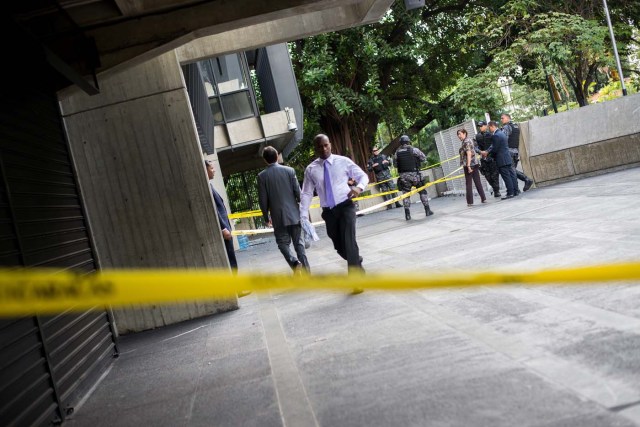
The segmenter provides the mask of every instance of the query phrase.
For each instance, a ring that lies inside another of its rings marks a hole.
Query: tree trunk
[[[370,141],[374,141],[375,136],[375,132],[371,132],[372,127],[377,129],[379,118],[369,118],[364,120],[366,124],[364,131],[364,135],[360,136],[357,131],[355,122],[351,119],[347,118],[342,118],[338,120],[330,116],[324,116],[320,118],[320,125],[329,138],[332,144],[332,152],[336,154],[351,157],[354,162],[365,171],[370,152]]]

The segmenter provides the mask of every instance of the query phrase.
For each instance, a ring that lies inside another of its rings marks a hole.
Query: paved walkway
[[[618,283],[596,286],[537,286],[406,292],[402,293],[372,292],[351,296],[338,292],[278,293],[241,298],[241,310],[122,338],[122,355],[67,425],[80,426],[504,426],[640,426],[640,284]],[[468,208],[463,197],[432,199],[433,216],[426,219],[420,205],[412,205],[414,221],[406,222],[401,208],[359,217],[358,239],[368,272],[445,271],[473,271],[477,269],[536,269],[640,259],[640,168],[529,191],[516,199]],[[240,269],[285,272],[288,268],[272,239],[262,239],[239,254]],[[313,272],[345,272],[346,267],[325,236],[308,251]]]

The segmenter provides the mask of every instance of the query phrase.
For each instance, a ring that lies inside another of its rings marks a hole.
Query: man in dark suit
[[[226,251],[228,256],[230,265],[233,271],[237,270],[238,267],[231,233],[232,229],[224,202],[222,198],[215,189],[213,185],[213,180],[215,173],[214,165],[212,161],[208,160],[204,160],[209,180],[210,188],[215,202],[217,214],[223,237]]]
[[[517,178],[515,172],[512,167],[512,162],[508,147],[508,139],[504,132],[498,128],[498,124],[494,121],[491,121],[487,124],[492,135],[492,141],[491,145],[486,151],[482,151],[481,153],[483,157],[488,155],[495,159],[499,172],[507,188],[507,196],[502,198],[502,200],[510,199],[515,197],[517,185]]]
[[[290,167],[278,164],[278,153],[275,148],[268,146],[263,149],[263,158],[268,165],[265,170],[259,173],[257,178],[258,182],[259,203],[265,222],[274,228],[274,235],[279,249],[295,274],[301,273],[303,268],[308,272],[309,264],[306,255],[299,210],[300,194],[300,188],[294,170]],[[292,241],[297,257],[293,255],[289,247]]]

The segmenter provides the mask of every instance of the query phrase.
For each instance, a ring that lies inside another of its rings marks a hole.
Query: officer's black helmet
[[[410,143],[410,139],[408,135],[402,135],[400,138],[400,143],[402,144],[406,144]]]

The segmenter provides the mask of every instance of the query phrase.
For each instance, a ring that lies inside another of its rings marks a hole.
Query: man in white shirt
[[[323,134],[319,134],[313,139],[314,147],[317,158],[305,170],[300,203],[300,216],[307,218],[310,204],[315,190],[319,197],[322,210],[322,217],[326,224],[327,234],[331,239],[338,254],[347,261],[349,269],[363,271],[362,260],[356,240],[356,210],[352,199],[357,196],[365,189],[369,182],[367,174],[351,160],[346,157],[332,154],[329,138]],[[356,185],[351,188],[348,183],[349,178],[354,178]],[[359,293],[362,289],[356,289],[353,293]]]

